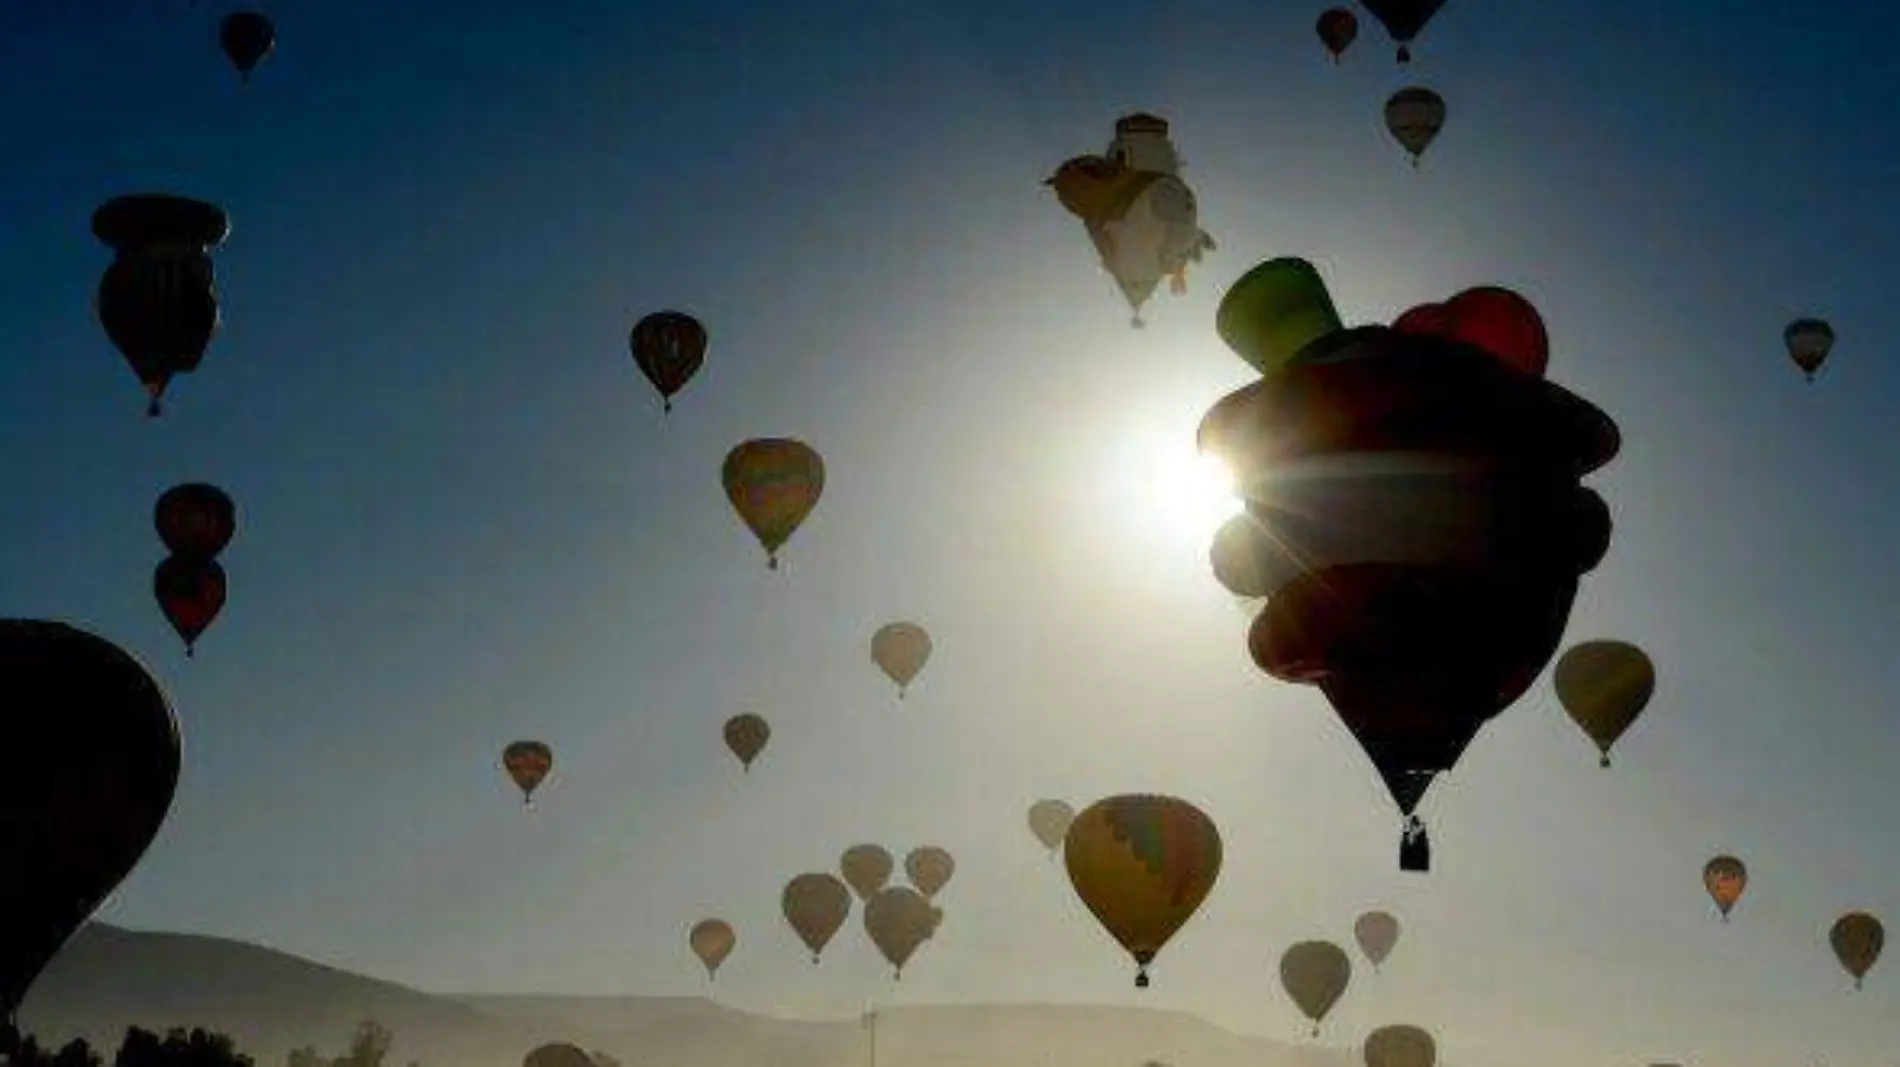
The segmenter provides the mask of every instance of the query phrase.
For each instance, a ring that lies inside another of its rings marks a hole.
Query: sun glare
[[[1147,473],[1146,505],[1154,521],[1165,528],[1169,534],[1203,552],[1210,546],[1217,531],[1226,520],[1244,509],[1234,476],[1223,461],[1190,449],[1157,458]]]

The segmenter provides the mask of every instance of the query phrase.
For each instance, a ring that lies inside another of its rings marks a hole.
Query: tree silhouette
[[[55,1051],[45,1048],[31,1035],[23,1035],[11,1020],[0,1024],[0,1059],[4,1059],[11,1067],[102,1067],[102,1059],[84,1039],[76,1039]]]
[[[348,1053],[334,1062],[334,1067],[382,1067],[382,1063],[393,1044],[393,1032],[375,1021],[365,1020],[357,1025],[351,1039]]]
[[[162,1040],[154,1033],[138,1027],[129,1027],[113,1062],[113,1067],[254,1067],[254,1059],[237,1051],[234,1041],[227,1035],[202,1028],[172,1028]]]

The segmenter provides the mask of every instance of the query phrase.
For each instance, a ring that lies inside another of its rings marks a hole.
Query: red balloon
[[[1538,378],[1544,377],[1549,362],[1549,342],[1543,321],[1532,303],[1510,290],[1494,286],[1480,286],[1460,292],[1444,305],[1451,335],[1486,350],[1514,369]]]
[[[1392,329],[1402,332],[1419,334],[1442,335],[1450,331],[1450,317],[1445,304],[1435,303],[1425,303],[1409,309],[1393,322]]]

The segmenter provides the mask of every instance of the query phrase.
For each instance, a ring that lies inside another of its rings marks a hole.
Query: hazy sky
[[[166,829],[102,916],[122,924],[233,935],[434,990],[690,993],[707,989],[683,930],[714,913],[741,931],[715,992],[746,1009],[839,1016],[873,1001],[1074,999],[1180,1007],[1249,1033],[1300,1035],[1276,962],[1291,940],[1342,938],[1365,906],[1395,910],[1406,934],[1382,975],[1359,975],[1327,1031],[1342,1044],[1387,1021],[1426,1024],[1456,1064],[1885,1064],[1900,1035],[1894,959],[1853,996],[1824,935],[1848,907],[1900,918],[1893,614],[1900,606],[1894,373],[1884,337],[1900,249],[1889,79],[1900,10],[1808,0],[1447,4],[1403,71],[1370,18],[1343,67],[1326,65],[1311,27],[1320,4],[1281,2],[485,2],[282,0],[279,47],[243,93],[215,46],[216,2],[17,0],[1,5],[0,498],[7,501],[0,611],[75,621],[133,649],[168,687],[186,731],[186,771]],[[1394,869],[1396,816],[1372,769],[1317,694],[1258,674],[1245,652],[1245,620],[1207,571],[1205,533],[1165,520],[1153,482],[1189,454],[1201,412],[1252,375],[1211,330],[1223,287],[1259,260],[1293,253],[1320,264],[1348,321],[1375,321],[1485,281],[1515,286],[1539,303],[1554,341],[1551,374],[1619,419],[1626,448],[1595,481],[1618,522],[1610,556],[1585,582],[1569,636],[1633,639],[1659,663],[1659,694],[1606,773],[1542,684],[1483,734],[1428,802],[1437,867],[1423,879]],[[1166,791],[1198,802],[1224,827],[1227,863],[1209,903],[1164,953],[1147,993],[1023,826],[1031,800]],[[217,259],[226,325],[158,422],[89,310],[109,255],[87,228],[100,200],[152,188],[210,197],[230,210],[234,232]],[[1138,108],[1168,116],[1217,250],[1137,333],[1080,228],[1038,181]],[[854,920],[815,971],[778,915],[779,887],[858,841],[948,846],[960,860],[943,928],[895,987]],[[228,607],[189,662],[150,598],[155,494],[196,478],[225,486],[240,505]],[[718,488],[719,461],[743,437],[797,434],[826,455],[828,493],[773,574]],[[673,305],[705,318],[710,362],[666,420],[624,348],[634,318]],[[1383,98],[1416,79],[1449,101],[1447,128],[1415,173],[1381,127]],[[938,653],[903,704],[866,658],[870,631],[897,616],[928,625]],[[1805,386],[1780,347],[1785,322],[1824,314],[1841,338],[1821,381]],[[495,765],[502,744],[545,738],[558,767],[531,815]],[[1722,849],[1747,858],[1755,879],[1732,924],[1717,923],[1698,873]],[[746,777],[720,744],[720,722],[743,709],[772,719],[773,745]]]

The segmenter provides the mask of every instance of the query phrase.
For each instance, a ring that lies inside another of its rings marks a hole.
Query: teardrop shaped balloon
[[[813,965],[819,963],[823,949],[842,926],[849,914],[851,893],[845,884],[834,875],[823,872],[811,872],[792,877],[782,892],[782,911],[787,921],[812,954]]]
[[[904,696],[906,689],[927,663],[933,650],[932,641],[927,631],[920,625],[913,622],[893,622],[880,627],[873,636],[871,643],[871,659],[897,685],[900,699]]]
[[[1856,990],[1861,988],[1863,978],[1877,961],[1884,946],[1884,928],[1878,919],[1865,912],[1855,911],[1841,916],[1830,929],[1829,940],[1835,955],[1842,966],[1853,979]]]
[[[524,1067],[597,1067],[596,1062],[584,1051],[571,1043],[560,1042],[540,1045],[529,1052],[524,1058]]]
[[[1410,63],[1411,56],[1410,45],[1443,4],[1445,0],[1360,0],[1366,10],[1379,20],[1393,40],[1398,44],[1397,59],[1400,64]]]
[[[709,979],[716,978],[716,971],[736,946],[736,933],[728,923],[720,919],[713,918],[700,921],[689,930],[688,945],[707,970]]]
[[[524,806],[532,807],[532,796],[552,770],[553,759],[551,748],[543,742],[531,740],[520,740],[508,744],[503,750],[502,767],[522,793]]]
[[[1028,821],[1031,832],[1036,838],[1052,855],[1061,846],[1075,815],[1072,807],[1064,801],[1053,799],[1044,799],[1033,804],[1028,811]]]
[[[209,560],[194,561],[171,555],[159,563],[154,574],[154,595],[166,619],[184,643],[188,658],[195,654],[195,642],[218,616],[226,602],[228,588],[225,572],[219,563]]]
[[[1343,54],[1356,38],[1358,30],[1358,19],[1348,7],[1334,7],[1323,12],[1317,20],[1315,30],[1333,63],[1338,63]]]
[[[910,882],[927,900],[933,898],[949,883],[955,872],[955,859],[947,850],[933,846],[922,846],[912,850],[905,859],[905,871]]]
[[[210,561],[228,546],[236,526],[235,506],[230,497],[218,487],[203,483],[188,483],[174,486],[159,496],[154,508],[154,527],[161,541],[172,554],[190,561]]]
[[[241,80],[247,81],[253,70],[275,47],[275,29],[270,19],[259,12],[246,10],[225,15],[220,26],[220,47],[240,74]]]
[[[742,770],[749,772],[749,768],[767,746],[771,735],[770,726],[764,718],[756,714],[746,713],[729,718],[723,726],[723,735],[727,747],[742,764]]]
[[[1416,168],[1423,153],[1439,134],[1447,117],[1444,99],[1433,90],[1419,85],[1398,90],[1387,101],[1384,111],[1386,124],[1390,133],[1410,155]]]
[[[1656,680],[1654,665],[1641,649],[1625,642],[1602,640],[1581,643],[1564,652],[1553,671],[1554,689],[1570,717],[1599,748],[1601,766],[1610,767],[1610,749],[1642,713],[1653,696]]]
[[[1215,884],[1222,861],[1222,842],[1214,822],[1196,806],[1174,797],[1132,793],[1102,799],[1075,816],[1064,841],[1065,860],[1072,886],[1090,912],[1137,963],[1136,987],[1148,986],[1147,966],[1199,908]]]
[[[844,851],[840,861],[840,871],[845,881],[861,901],[867,901],[886,886],[895,869],[895,861],[889,851],[876,844],[865,843],[852,846]]]
[[[1467,289],[1455,295],[1443,305],[1449,335],[1488,352],[1506,366],[1532,377],[1544,378],[1549,364],[1549,341],[1546,327],[1536,307],[1518,293],[1500,286],[1480,286]]]
[[[1704,868],[1703,879],[1706,890],[1717,905],[1722,921],[1727,923],[1730,913],[1745,891],[1748,879],[1747,869],[1742,860],[1730,855],[1719,855],[1708,861]]]
[[[1831,351],[1835,341],[1834,331],[1826,321],[1814,318],[1800,318],[1790,323],[1784,330],[1784,342],[1790,358],[1811,382]]]
[[[1383,1026],[1369,1034],[1364,1043],[1363,1056],[1365,1067],[1435,1067],[1436,1059],[1435,1041],[1428,1032],[1416,1026],[1406,1025]]]
[[[663,411],[672,411],[672,398],[684,388],[703,366],[708,344],[707,330],[697,318],[679,311],[667,310],[646,315],[635,324],[629,336],[629,347],[635,363],[663,399]]]
[[[1280,962],[1280,972],[1283,986],[1296,1005],[1313,1023],[1312,1034],[1318,1036],[1322,1021],[1347,990],[1351,975],[1350,959],[1342,948],[1327,941],[1305,941],[1293,945],[1286,950]]]
[[[1354,927],[1355,938],[1363,953],[1376,969],[1383,963],[1395,946],[1400,935],[1400,925],[1397,919],[1389,913],[1381,911],[1372,911],[1362,914],[1356,921]]]
[[[778,569],[777,553],[812,512],[821,497],[826,479],[824,460],[815,450],[797,439],[769,438],[744,441],[729,452],[722,466],[722,482],[729,501],[768,554],[768,567]]]
[[[883,888],[867,901],[864,913],[864,922],[867,933],[880,952],[894,968],[895,976],[900,979],[903,968],[919,947],[933,936],[942,918],[942,911],[915,889],[905,886]]]
[[[165,696],[145,669],[121,648],[90,633],[56,622],[0,619],[0,750],[11,755],[6,775],[0,776],[0,922],[0,1019],[11,1019],[31,984],[68,938],[139,863],[168,814],[181,766],[177,723]]]

